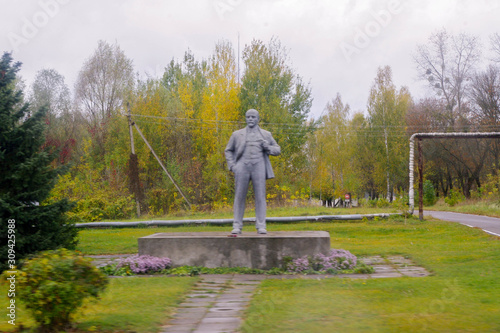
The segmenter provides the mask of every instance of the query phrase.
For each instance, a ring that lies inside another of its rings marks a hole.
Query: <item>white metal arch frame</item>
[[[422,139],[454,138],[500,138],[500,132],[472,132],[468,133],[462,132],[452,132],[450,133],[415,133],[410,138],[410,148],[409,171],[409,199],[410,213],[413,214],[414,210],[414,143],[415,139],[418,139],[419,160],[418,159],[419,167],[419,218],[423,220],[423,205],[422,201],[423,183],[423,158],[421,150],[421,145],[420,143]]]

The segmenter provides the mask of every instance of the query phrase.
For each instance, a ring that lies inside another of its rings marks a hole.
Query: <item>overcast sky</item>
[[[424,83],[418,81],[413,58],[416,46],[426,42],[430,34],[444,27],[451,35],[463,32],[480,37],[483,45],[483,58],[489,58],[489,37],[494,33],[500,33],[500,1],[495,0],[285,0],[85,0],[0,0],[2,10],[0,52],[13,51],[14,60],[23,62],[21,75],[29,87],[37,71],[52,67],[66,78],[66,83],[72,88],[79,70],[84,62],[96,49],[98,40],[117,43],[133,61],[137,73],[160,77],[165,66],[173,59],[181,60],[188,47],[200,61],[212,54],[216,42],[223,39],[231,41],[236,52],[239,32],[241,50],[255,38],[267,43],[275,35],[288,50],[293,68],[306,82],[310,82],[313,98],[312,116],[319,117],[327,102],[340,93],[345,103],[349,103],[353,111],[365,111],[368,95],[378,67],[388,65],[392,67],[394,84],[408,86],[415,99],[425,96]]]

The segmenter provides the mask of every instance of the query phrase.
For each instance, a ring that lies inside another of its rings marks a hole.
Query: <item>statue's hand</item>
[[[261,147],[266,151],[269,151],[269,142],[267,140],[263,140],[261,143]]]

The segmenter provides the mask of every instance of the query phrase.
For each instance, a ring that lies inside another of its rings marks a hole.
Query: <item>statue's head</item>
[[[246,122],[248,126],[248,127],[252,128],[256,126],[258,124],[259,120],[259,114],[257,110],[253,109],[249,109],[246,113]]]

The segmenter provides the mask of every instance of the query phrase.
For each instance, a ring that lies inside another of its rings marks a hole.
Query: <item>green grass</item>
[[[396,278],[363,280],[343,279],[311,280],[272,280],[264,281],[247,311],[244,332],[328,332],[332,331],[347,332],[496,332],[500,330],[500,240],[481,231],[457,224],[432,220],[423,221],[409,220],[406,225],[402,222],[388,221],[337,224],[325,229],[331,232],[332,247],[345,248],[358,255],[382,255],[399,254],[411,257],[413,261],[432,272],[432,276],[421,278]]]
[[[454,212],[472,214],[489,216],[494,217],[500,217],[500,202],[497,200],[468,200],[461,202],[456,205],[452,207],[448,205],[441,199],[433,206],[428,207],[424,207],[424,209],[429,210],[450,211]],[[416,209],[418,212],[418,205]]]
[[[106,254],[121,254],[136,253],[138,250],[137,238],[149,235],[153,233],[170,232],[231,231],[231,224],[219,226],[207,226],[191,225],[171,227],[151,227],[96,229],[81,229],[79,236],[80,243],[76,249],[87,255]],[[365,214],[397,212],[393,209],[365,208],[341,209],[334,209],[322,207],[282,207],[269,209],[267,216],[301,216]],[[215,214],[207,213],[197,213],[194,215],[184,216],[184,219],[209,219],[232,218],[232,212],[220,212]],[[280,224],[268,223],[268,231],[274,231],[288,228],[285,224]],[[245,224],[244,230],[249,231],[254,231],[255,227],[251,224]],[[290,224],[290,226],[297,225],[289,230],[301,230],[303,224]],[[254,216],[253,210],[248,210],[244,217],[250,217]],[[181,219],[181,216],[167,216],[162,219]]]
[[[346,249],[359,256],[379,255],[386,256],[396,254],[407,256],[431,272],[432,276],[421,278],[399,278],[360,280],[333,279],[321,280],[265,280],[252,302],[246,316],[244,332],[326,332],[330,331],[355,332],[401,332],[433,331],[438,332],[489,332],[500,331],[500,248],[499,239],[476,229],[449,222],[430,220],[405,219],[397,217],[386,220],[320,223],[268,224],[268,231],[323,230],[330,232],[332,247]],[[101,244],[103,251],[111,252],[118,248],[136,251],[136,237],[156,232],[208,231],[230,230],[228,226],[184,226],[174,228],[94,230],[81,231],[82,245],[91,242],[90,248],[97,248],[101,242],[112,241],[113,246]],[[247,230],[252,230],[253,226],[249,225]]]
[[[258,289],[245,316],[244,332],[419,332],[423,331],[446,332],[500,332],[500,240],[477,229],[449,222],[427,219],[422,221],[397,217],[388,220],[312,223],[268,224],[269,231],[324,230],[330,233],[332,247],[346,249],[359,256],[381,255],[386,256],[396,254],[408,257],[431,272],[432,276],[415,278],[392,278],[364,280],[333,278],[322,280],[265,280]],[[93,325],[108,330],[130,330],[145,332],[141,326],[158,327],[186,291],[190,288],[191,278],[157,278],[115,279],[102,303],[95,304],[96,309],[88,308],[91,313],[89,317],[78,317],[81,330],[91,330]],[[137,253],[137,238],[157,232],[230,231],[230,225],[222,226],[183,226],[166,228],[88,229],[81,230],[79,249],[85,254]],[[136,314],[150,313],[156,313],[135,328],[129,323]],[[163,299],[171,286],[184,281],[180,291],[171,293],[168,302]],[[244,230],[253,231],[255,226],[249,224]],[[29,322],[25,314],[20,313],[20,318]],[[310,215],[323,215],[314,210]],[[3,286],[0,293],[7,294]],[[146,323],[157,320],[154,324]]]
[[[166,324],[168,319],[172,314],[177,304],[182,300],[184,295],[190,290],[197,278],[163,277],[131,277],[127,278],[118,278],[110,279],[110,284],[100,301],[89,301],[77,314],[74,321],[79,332],[97,331],[102,332],[157,332],[161,326]],[[33,328],[35,324],[23,307],[18,304],[16,324],[18,328],[21,324],[26,328]],[[14,332],[14,327],[2,319],[0,323],[0,332]],[[5,285],[0,285],[1,295],[7,295],[7,289]],[[6,298],[2,297],[2,309],[6,309]]]

